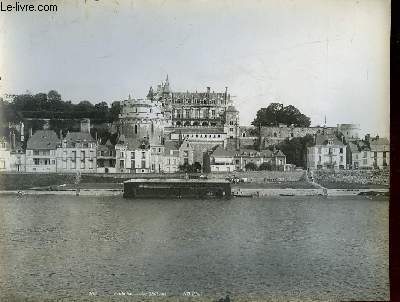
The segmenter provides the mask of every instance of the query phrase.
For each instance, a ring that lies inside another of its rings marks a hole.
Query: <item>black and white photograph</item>
[[[390,297],[389,264],[390,120],[390,64],[391,2],[387,0],[247,0],[0,0],[0,301],[197,301],[220,302],[263,301],[388,301]]]

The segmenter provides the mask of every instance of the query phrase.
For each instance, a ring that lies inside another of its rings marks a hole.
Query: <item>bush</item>
[[[257,170],[257,165],[255,163],[251,162],[250,162],[246,164],[245,167],[246,171],[253,171]]]
[[[266,162],[262,163],[259,167],[260,172],[262,170],[266,170],[270,171],[273,170],[273,167],[271,163],[269,162]]]

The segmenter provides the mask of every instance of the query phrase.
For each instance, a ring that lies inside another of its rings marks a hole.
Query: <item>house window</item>
[[[146,162],[147,161],[143,160],[141,162],[141,167],[142,169],[146,168]]]
[[[146,156],[145,152],[142,152],[142,159],[145,159],[146,157]]]
[[[320,146],[318,149],[318,153],[321,154],[322,152],[322,148]]]
[[[138,130],[138,126],[136,124],[134,130],[135,134],[137,134]]]
[[[34,158],[34,165],[39,165],[39,159],[38,158]]]
[[[363,156],[365,159],[367,156],[367,151],[364,151]]]
[[[340,153],[343,153],[343,148],[340,148]]]
[[[124,160],[120,160],[120,168],[124,168]]]
[[[85,159],[85,151],[82,150],[81,153],[81,160],[84,161]]]
[[[135,160],[131,160],[131,169],[134,169],[135,167]]]

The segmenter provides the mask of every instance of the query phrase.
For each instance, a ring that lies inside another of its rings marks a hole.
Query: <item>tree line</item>
[[[120,112],[120,102],[116,101],[109,106],[107,102],[101,102],[94,104],[86,100],[80,102],[75,104],[70,101],[63,101],[61,96],[56,90],[51,90],[47,93],[41,93],[33,94],[27,93],[14,96],[13,100],[10,103],[0,99],[0,109],[1,117],[3,122],[18,122],[28,118],[37,119],[74,119],[89,118],[95,122],[98,123],[112,122],[118,119],[118,116]]]

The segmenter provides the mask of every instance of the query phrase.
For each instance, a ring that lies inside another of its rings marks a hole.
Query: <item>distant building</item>
[[[348,158],[347,162],[350,169],[368,169],[373,168],[373,159],[370,147],[368,142],[360,140],[356,141],[352,141],[348,142],[347,147],[347,158]]]
[[[371,151],[371,154],[373,158],[373,164],[375,168],[386,169],[390,164],[390,144],[388,139],[386,138],[381,138],[378,136],[374,137],[376,138],[371,138],[369,142]]]
[[[222,146],[218,145],[215,149],[210,155],[210,172],[231,172],[236,170],[234,155],[236,154],[233,151],[225,150]]]
[[[53,130],[38,130],[29,138],[27,142],[26,155],[26,172],[57,172],[57,156],[56,154],[57,148],[60,144],[60,140],[57,135]]]
[[[286,155],[282,151],[278,150],[273,151],[269,150],[264,150],[260,151],[252,149],[247,149],[243,148],[245,149],[240,149],[236,151],[234,156],[235,162],[236,170],[241,171],[245,171],[248,164],[251,163],[255,165],[258,169],[262,164],[269,164],[271,170],[285,170],[286,162]]]
[[[347,142],[359,140],[360,125],[358,124],[338,124],[337,127],[337,132],[343,136]]]
[[[310,169],[346,169],[346,145],[341,141],[334,135],[320,134],[315,135],[315,142],[314,146],[308,147],[307,150],[307,167]]]
[[[114,173],[116,172],[115,167],[116,159],[115,146],[111,143],[109,139],[108,139],[105,144],[98,144],[97,149],[97,173]]]
[[[97,142],[90,134],[90,119],[82,119],[80,130],[79,132],[68,132],[59,145],[57,149],[57,172],[75,172],[79,171],[83,173],[95,173],[97,170],[97,165],[96,161],[97,155]]]
[[[262,149],[264,149],[270,146],[276,145],[288,139],[303,137],[307,135],[311,135],[314,136],[320,134],[334,135],[337,131],[337,127],[326,127],[322,126],[308,127],[300,127],[288,126],[284,124],[280,124],[279,126],[262,126],[260,130],[261,145]],[[241,140],[246,140],[246,132],[241,132]]]
[[[225,92],[213,92],[208,86],[205,92],[176,92],[171,90],[169,81],[167,76],[166,81],[157,86],[157,88],[154,92],[151,86],[147,98],[161,103],[166,119],[171,121],[172,126],[212,126],[214,127],[218,126],[223,127],[225,123],[225,114],[226,110],[231,103],[231,98],[226,86]]]
[[[174,173],[179,171],[180,166],[189,165],[193,165],[194,152],[192,144],[186,137],[183,141],[166,141],[165,146],[163,158],[163,167],[162,172],[169,173]]]
[[[8,140],[4,137],[0,137],[0,172],[7,171],[11,171],[11,152],[9,144],[7,141]]]

